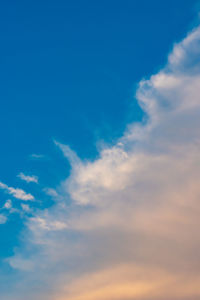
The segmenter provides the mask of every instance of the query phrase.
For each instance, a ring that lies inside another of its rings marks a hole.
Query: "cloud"
[[[23,210],[24,211],[29,213],[30,211],[31,213],[31,207],[30,209],[29,205],[25,204],[21,204],[21,206]]]
[[[3,208],[8,209],[8,210],[12,208],[12,201],[11,200],[7,200],[4,205]]]
[[[129,124],[123,136],[111,147],[106,147],[100,151],[99,156],[95,161],[81,161],[68,146],[57,144],[71,163],[71,174],[58,188],[61,199],[56,199],[54,207],[37,212],[34,216],[28,219],[26,229],[23,233],[23,244],[8,261],[13,268],[24,270],[19,278],[23,280],[23,284],[18,284],[15,299],[25,300],[33,282],[39,286],[38,292],[29,293],[29,299],[58,300],[169,300],[196,300],[200,298],[200,257],[199,253],[200,243],[199,229],[200,197],[200,130],[200,26],[188,34],[184,40],[176,44],[165,67],[148,79],[142,80],[138,85],[137,98],[146,115],[143,123]],[[12,299],[13,295],[6,299]]]
[[[0,215],[0,224],[5,224],[7,221],[7,217],[5,215],[1,214]]]
[[[65,145],[62,144],[56,141],[54,141],[55,145],[57,145],[63,153],[64,155],[68,160],[73,168],[77,168],[81,163],[81,161],[75,152],[71,150],[69,146]]]
[[[184,299],[191,296],[191,291],[199,288],[193,277],[188,282],[187,286],[183,286],[184,277],[176,274],[170,274],[159,269],[151,268],[146,269],[145,266],[138,268],[138,266],[133,264],[131,265],[123,265],[99,272],[93,274],[85,275],[79,280],[77,280],[72,284],[64,289],[68,300],[82,300],[89,299],[87,300],[115,299],[119,300],[128,299],[149,299],[150,296],[153,299],[169,299],[162,295],[167,295],[172,299],[177,299],[176,294],[180,295]],[[66,300],[66,296],[61,295],[57,298],[61,300]],[[173,290],[169,287],[173,286]]]
[[[59,199],[60,197],[60,196],[56,190],[52,188],[44,188],[43,190],[46,194],[50,196],[54,199]]]
[[[45,156],[42,154],[34,154],[34,153],[30,155],[30,158],[35,159],[43,159]]]
[[[22,180],[27,182],[28,183],[32,182],[37,183],[38,183],[38,177],[33,175],[31,176],[25,175],[25,174],[21,172],[22,173],[20,173],[16,176],[18,177]]]
[[[23,271],[28,271],[32,270],[33,266],[32,262],[28,260],[24,259],[19,256],[17,257],[16,255],[16,257],[11,260],[12,261],[7,260],[13,268],[15,268],[19,269]]]
[[[24,190],[17,188],[10,187],[5,184],[1,182],[0,183],[0,189],[2,189],[7,193],[13,196],[14,198],[26,201],[29,200],[34,200],[34,198],[30,193],[26,193]]]

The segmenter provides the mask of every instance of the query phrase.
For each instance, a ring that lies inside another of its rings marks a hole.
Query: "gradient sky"
[[[200,298],[200,259],[199,254],[200,240],[198,235],[200,206],[198,202],[200,193],[199,184],[200,168],[199,161],[200,135],[198,131],[200,124],[200,46],[199,1],[185,0],[65,1],[7,1],[0,4],[1,63],[0,74],[1,83],[0,88],[1,105],[0,116],[1,136],[0,159],[1,172],[0,181],[0,297],[4,300],[144,300],[196,300]]]

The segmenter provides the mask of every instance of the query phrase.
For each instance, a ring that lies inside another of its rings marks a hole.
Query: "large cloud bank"
[[[23,236],[23,244],[8,261],[11,266],[19,272],[21,280],[15,285],[15,300],[43,300],[170,300],[200,300],[200,120],[200,28],[198,27],[188,34],[184,40],[175,45],[166,65],[162,70],[148,79],[140,82],[137,91],[137,98],[146,115],[144,123],[129,125],[127,130],[114,146],[103,149],[99,154],[99,158],[92,162],[81,161],[68,146],[58,144],[66,157],[70,160],[72,168],[70,177],[53,193],[55,204],[52,208],[35,214],[27,223],[27,228]],[[13,295],[8,296],[4,299],[13,299]]]

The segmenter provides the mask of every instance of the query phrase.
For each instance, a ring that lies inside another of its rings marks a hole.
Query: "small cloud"
[[[8,209],[8,210],[12,208],[12,204],[11,200],[7,200],[3,207],[3,208]]]
[[[23,211],[28,212],[32,211],[31,210],[29,206],[30,205],[25,204],[21,204],[21,206],[23,210]]]
[[[43,159],[45,156],[41,154],[31,154],[29,157],[32,159]]]
[[[14,208],[11,200],[9,198],[5,203],[3,207],[1,208],[8,211],[7,212],[8,214],[19,213],[19,214],[21,213],[19,209]],[[26,206],[25,204],[24,206]],[[24,208],[23,210],[25,210]]]
[[[68,160],[70,164],[72,167],[75,166],[79,166],[81,163],[81,161],[75,152],[67,145],[62,144],[56,141],[54,141],[55,145],[59,147],[63,154]]]
[[[7,221],[7,217],[5,215],[1,214],[0,215],[0,224],[5,224]]]
[[[16,176],[18,177],[22,180],[27,182],[28,183],[32,182],[37,183],[38,183],[38,177],[33,175],[32,176],[26,175],[25,174],[21,172],[22,173],[20,173]]]
[[[4,191],[6,192],[14,197],[14,198],[26,201],[29,200],[34,200],[33,194],[32,196],[30,193],[26,193],[24,190],[17,188],[10,187],[5,184],[1,182],[0,183],[0,189],[6,190]]]
[[[59,195],[55,189],[51,188],[46,188],[42,190],[48,195],[54,198],[58,198],[59,196]]]
[[[0,188],[3,189],[7,189],[9,187],[7,185],[1,182],[0,183]]]

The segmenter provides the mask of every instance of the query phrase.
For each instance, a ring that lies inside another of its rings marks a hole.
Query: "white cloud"
[[[8,209],[8,210],[12,208],[12,201],[11,200],[7,200],[4,205],[3,208]]]
[[[20,173],[16,176],[18,177],[22,180],[27,182],[28,183],[32,182],[37,183],[38,183],[38,177],[34,175],[30,176],[29,175],[25,175],[25,174],[21,172],[22,173]]]
[[[53,142],[60,148],[64,155],[68,160],[73,168],[77,168],[81,163],[81,161],[74,151],[71,150],[69,146],[65,145],[62,144],[56,141]]]
[[[37,213],[28,221],[24,244],[9,261],[12,267],[22,269],[24,261],[32,264],[30,276],[26,281],[27,291],[24,282],[17,300],[27,299],[26,293],[33,282],[39,281],[46,288],[36,294],[29,294],[29,299],[62,300],[136,300],[168,300],[198,300],[200,296],[199,256],[200,240],[199,234],[200,190],[200,97],[200,28],[197,28],[181,42],[175,45],[167,64],[161,71],[140,82],[137,93],[139,103],[149,117],[145,124],[130,124],[123,136],[115,145],[103,149],[99,154],[99,158],[92,162],[81,161],[68,146],[57,144],[61,149],[72,165],[71,175],[59,187],[63,197],[53,207]]]
[[[0,189],[6,190],[5,191],[5,192],[11,195],[15,198],[26,201],[29,200],[34,200],[33,194],[32,196],[30,193],[26,193],[24,190],[17,188],[10,187],[5,184],[1,182],[0,183]]]

